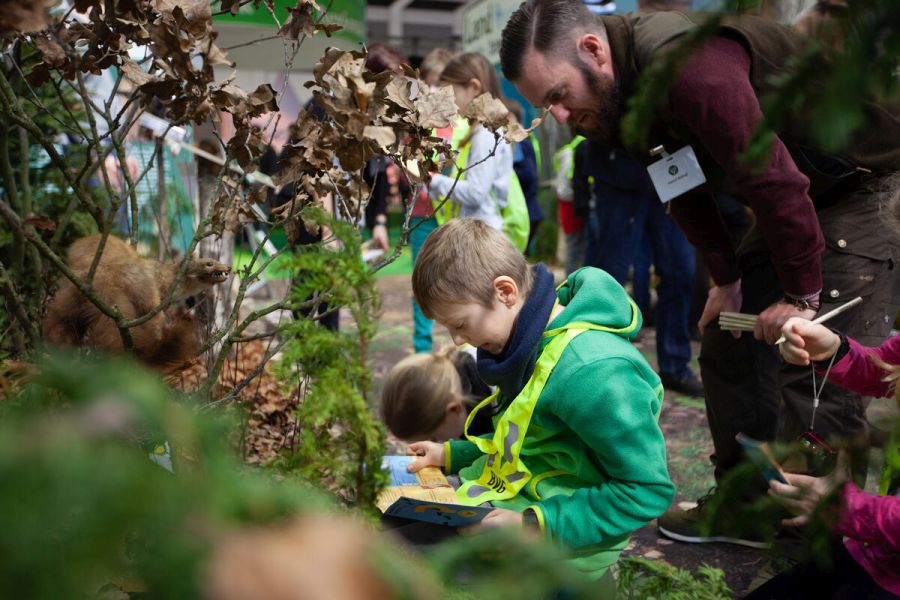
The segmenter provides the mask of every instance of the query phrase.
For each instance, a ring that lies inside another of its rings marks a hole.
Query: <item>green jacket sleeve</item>
[[[666,510],[674,497],[674,487],[668,475],[665,443],[657,421],[660,405],[656,391],[628,358],[611,358],[584,364],[574,369],[570,376],[572,394],[559,400],[553,411],[590,449],[589,453],[609,478],[596,487],[582,487],[570,496],[557,495],[535,504],[543,514],[543,523],[550,536],[573,548],[602,543],[607,540],[636,530]]]
[[[451,474],[456,474],[462,469],[471,465],[478,458],[482,455],[481,451],[471,442],[467,440],[449,440],[445,446],[445,472]]]

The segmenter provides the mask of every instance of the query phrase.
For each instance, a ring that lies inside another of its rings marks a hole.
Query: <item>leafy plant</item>
[[[725,582],[723,572],[719,569],[705,565],[700,565],[694,573],[675,567],[667,562],[630,556],[620,559],[617,570],[619,597],[624,599],[659,600],[716,600],[733,598],[733,593]]]
[[[304,307],[312,312],[309,318],[295,319],[280,332],[285,342],[278,370],[282,381],[291,382],[287,393],[300,399],[295,415],[299,426],[293,445],[284,452],[280,465],[282,469],[323,485],[364,509],[370,509],[385,479],[380,466],[384,448],[384,428],[369,406],[367,394],[371,386],[371,374],[366,364],[366,351],[377,327],[379,300],[372,273],[361,259],[359,236],[348,223],[337,222],[317,207],[306,207],[301,217],[313,226],[327,225],[344,247],[339,252],[318,245],[301,246],[295,250],[291,263],[295,275],[292,294],[295,310]],[[318,310],[337,310],[343,306],[354,320],[350,328],[345,324],[339,332],[328,329],[312,319]]]

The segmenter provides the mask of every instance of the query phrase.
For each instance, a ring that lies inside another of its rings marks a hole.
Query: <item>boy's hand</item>
[[[788,363],[803,366],[808,365],[811,360],[818,361],[826,359],[834,355],[840,346],[840,337],[825,326],[814,324],[805,319],[795,317],[787,320],[782,328],[782,334],[785,338],[785,342],[779,348],[781,354]]]
[[[417,472],[423,468],[432,466],[442,468],[445,466],[445,453],[444,444],[426,441],[412,443],[408,446],[406,451],[408,455],[413,455],[421,457],[408,465],[407,470],[410,472]]]
[[[460,532],[467,535],[479,533],[489,528],[504,527],[508,527],[513,526],[522,529],[524,524],[522,513],[512,510],[497,508],[487,514],[479,524],[466,527],[460,528]]]

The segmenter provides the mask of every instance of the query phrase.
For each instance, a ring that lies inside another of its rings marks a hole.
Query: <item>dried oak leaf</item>
[[[385,126],[365,126],[363,132],[363,137],[376,143],[378,147],[388,153],[390,152],[390,147],[396,143],[396,136],[393,128]]]
[[[55,68],[59,68],[66,64],[67,58],[65,51],[56,39],[49,34],[34,35],[33,42],[35,46],[41,53],[44,62],[51,67]]]
[[[151,82],[155,82],[160,80],[160,78],[145,73],[141,67],[129,58],[123,56],[120,68],[126,78],[139,87]],[[142,91],[147,92],[147,89],[142,89]]]
[[[546,114],[545,112],[541,117],[533,119],[530,126],[526,129],[518,122],[512,122],[505,128],[504,139],[510,143],[515,143],[525,140],[536,127],[541,124]]]
[[[220,4],[221,10],[230,12],[233,15],[237,15],[240,9],[241,5],[241,0],[221,0]]]
[[[297,4],[293,7],[288,9],[289,13],[289,17],[278,31],[278,35],[292,40],[296,40],[302,35],[312,36],[315,32],[315,24],[313,11],[319,9],[318,5],[312,0],[299,0]]]
[[[242,125],[237,128],[234,135],[229,141],[226,147],[227,156],[234,158],[238,163],[241,168],[248,172],[253,167],[264,152],[266,145],[258,128],[250,126]]]
[[[250,191],[247,197],[247,202],[251,204],[262,204],[266,202],[268,198],[268,188],[263,185],[257,185]]]
[[[276,97],[276,92],[270,84],[261,84],[247,98],[248,112],[248,116],[254,117],[269,112],[278,112],[278,107]]]
[[[46,8],[51,2],[44,0],[0,0],[0,35],[11,33],[32,33],[44,30],[50,25],[51,20]]]
[[[508,120],[509,110],[503,102],[488,93],[483,93],[470,102],[463,114],[470,119],[483,124],[488,128],[495,131],[508,125]]]
[[[323,31],[327,37],[331,37],[334,32],[344,29],[341,25],[335,24],[315,24],[314,27],[316,31]]]
[[[418,113],[418,126],[428,129],[436,129],[446,127],[458,113],[452,86],[446,86],[434,91],[429,91],[418,96],[413,102]]]
[[[230,60],[227,56],[227,53],[216,45],[211,43],[209,47],[205,52],[208,65],[226,65],[232,68],[235,68],[235,62]]]
[[[411,91],[411,81],[405,77],[394,74],[391,72],[393,76],[391,80],[387,83],[384,89],[384,99],[398,108],[403,111],[415,111],[415,106],[410,97]]]

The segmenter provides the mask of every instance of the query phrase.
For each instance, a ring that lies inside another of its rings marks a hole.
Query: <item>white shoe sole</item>
[[[749,540],[725,536],[688,536],[670,531],[663,527],[658,525],[658,529],[660,533],[669,538],[674,540],[689,543],[729,543],[757,549],[769,549],[770,543]]]

